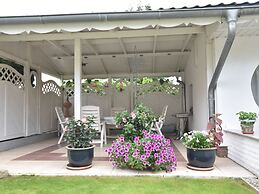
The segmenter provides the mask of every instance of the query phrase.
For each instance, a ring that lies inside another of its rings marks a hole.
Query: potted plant
[[[183,137],[181,139],[184,145],[186,146],[187,150],[187,156],[188,162],[187,167],[191,169],[198,170],[211,170],[213,169],[216,156],[216,151],[218,147],[223,141],[222,137],[223,135],[221,125],[222,121],[218,118],[221,114],[217,114],[214,116],[209,118],[208,126],[208,130],[206,131],[193,131],[186,133],[184,133]]]
[[[94,147],[95,147],[92,143],[92,139],[96,138],[97,132],[93,127],[94,122],[93,117],[86,117],[81,120],[70,120],[67,125],[67,130],[64,136],[65,141],[69,144],[66,146],[68,159],[69,162],[67,166],[68,169],[84,169],[89,168],[92,166],[92,162],[94,155]]]
[[[257,113],[251,112],[247,112],[241,111],[236,114],[239,116],[240,125],[242,130],[243,135],[244,134],[253,134],[254,132],[253,127],[254,129],[254,123],[255,123],[258,116]]]

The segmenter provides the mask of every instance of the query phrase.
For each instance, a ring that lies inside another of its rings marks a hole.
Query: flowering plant
[[[165,138],[158,134],[151,134],[144,130],[143,131],[144,138],[141,138],[135,135],[133,142],[129,142],[125,141],[124,137],[122,136],[113,142],[111,147],[105,150],[113,163],[113,166],[117,166],[123,168],[129,168],[139,170],[149,169],[157,171],[162,170],[170,171],[170,172],[176,168],[176,158],[174,154],[173,149],[170,144],[170,140]]]
[[[66,126],[66,131],[64,136],[64,140],[68,143],[70,147],[75,148],[86,148],[91,146],[91,143],[93,139],[97,137],[97,132],[93,127],[94,122],[94,118],[89,116],[90,117],[86,117],[82,118],[82,120],[69,120]]]
[[[134,111],[130,113],[126,111],[117,113],[115,117],[116,124],[123,127],[122,135],[124,136],[125,140],[133,142],[135,137],[137,136],[141,138],[143,137],[143,130],[149,131],[155,119],[155,116],[153,112],[147,107],[141,104],[140,104],[135,107]]]
[[[222,121],[219,117],[222,115],[220,114],[216,114],[214,115],[210,117],[209,116],[208,128],[207,126],[209,135],[213,138],[213,142],[214,146],[218,148],[219,145],[223,142],[223,138],[222,127],[221,128]]]
[[[210,148],[214,147],[214,141],[213,137],[212,137],[205,131],[190,131],[192,132],[184,133],[184,134],[181,139],[184,145],[188,148],[198,149],[203,148]]]

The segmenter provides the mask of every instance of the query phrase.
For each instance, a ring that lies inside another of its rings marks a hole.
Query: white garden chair
[[[59,122],[59,132],[60,130],[60,126],[61,128],[61,133],[60,137],[58,141],[58,144],[60,144],[64,136],[66,129],[67,131],[66,126],[67,122],[66,118],[65,118],[61,107],[55,107],[55,109]]]
[[[161,130],[164,124],[167,112],[168,106],[169,105],[167,105],[163,107],[162,113],[158,119],[158,120],[154,122],[152,127],[151,128],[152,130],[157,132],[158,134],[163,135]]]
[[[93,125],[94,129],[100,132],[100,140],[95,140],[94,143],[100,143],[100,147],[103,147],[103,143],[107,144],[106,132],[106,128],[105,123],[101,123],[100,118],[100,108],[97,106],[83,106],[81,110],[82,112],[82,117],[84,117],[93,116],[95,124]]]

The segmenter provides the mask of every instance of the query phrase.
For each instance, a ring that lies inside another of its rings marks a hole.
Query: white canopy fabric
[[[59,23],[37,24],[32,24],[0,25],[0,33],[11,35],[37,33],[42,34],[56,32],[73,32],[92,31],[96,30],[101,31],[105,31],[112,30],[117,28],[122,29],[134,29],[153,28],[157,26],[162,27],[170,27],[185,26],[194,25],[203,26],[211,24],[217,22],[221,22],[221,17],[209,17],[205,18],[190,18],[168,19],[146,20],[136,20],[118,21],[96,22],[78,22],[70,23],[72,22],[64,23]]]

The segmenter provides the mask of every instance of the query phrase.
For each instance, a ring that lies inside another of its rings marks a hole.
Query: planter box
[[[216,151],[216,155],[219,157],[223,158],[228,157],[228,146],[219,146],[217,150]]]

